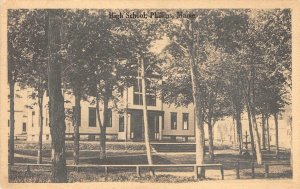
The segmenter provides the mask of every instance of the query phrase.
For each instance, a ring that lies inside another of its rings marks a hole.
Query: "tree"
[[[245,29],[244,22],[244,17],[239,15],[240,13],[235,15],[235,11],[216,11],[204,10],[197,13],[198,17],[196,19],[184,20],[179,24],[176,22],[172,23],[173,26],[169,29],[171,44],[168,49],[173,56],[172,62],[174,65],[174,60],[178,59],[182,62],[189,60],[190,64],[185,64],[190,70],[191,85],[187,86],[185,76],[183,80],[181,75],[176,79],[173,78],[176,82],[181,81],[183,86],[178,88],[178,84],[176,84],[176,90],[169,93],[171,95],[163,98],[175,102],[183,98],[183,102],[193,102],[195,107],[195,114],[197,122],[196,131],[196,149],[203,149],[204,147],[204,134],[202,130],[204,122],[207,122],[209,126],[210,156],[213,160],[212,120],[224,116],[232,111],[228,104],[228,100],[230,92],[223,93],[223,86],[227,86],[231,81],[231,74],[236,76],[236,73],[230,69],[235,67],[229,63],[231,60],[229,55],[234,54],[235,51],[231,50],[238,48],[236,42],[241,37],[240,34]],[[203,163],[203,155],[199,151],[196,154],[197,163]],[[242,106],[240,102],[237,102],[239,110],[239,118],[242,111]],[[182,91],[187,90],[193,95],[190,97]],[[185,69],[178,69],[180,74]],[[192,91],[185,88],[191,86]],[[175,70],[169,69],[173,74]],[[241,134],[239,134],[240,142],[241,143]],[[225,82],[221,84],[217,84],[221,81]],[[239,124],[241,119],[237,119]],[[222,74],[223,78],[218,77]],[[198,107],[202,110],[197,111]],[[175,97],[176,100],[170,100]],[[195,101],[200,99],[200,102]],[[241,97],[236,99],[241,99]],[[241,153],[241,145],[240,146]]]
[[[216,122],[221,118],[229,115],[232,111],[229,105],[229,96],[225,88],[224,78],[219,77],[219,75],[223,75],[224,70],[224,63],[226,63],[221,60],[226,56],[210,45],[208,43],[204,49],[205,54],[207,55],[206,60],[203,60],[201,71],[202,71],[202,77],[200,77],[201,83],[199,87],[201,91],[202,95],[201,103],[203,104],[203,114],[204,122],[208,125],[209,156],[210,160],[214,160],[213,143],[213,127]],[[183,63],[184,58],[174,57],[171,63],[164,68],[164,84],[162,87],[164,99],[164,102],[171,103],[175,103],[176,106],[186,106],[191,103],[193,103],[191,92],[192,87],[190,75],[189,71],[186,67],[186,63]],[[180,60],[180,62],[176,62],[176,59]],[[172,47],[173,49],[176,47]]]
[[[41,10],[27,11],[21,26],[22,30],[23,31],[19,34],[21,39],[19,47],[23,49],[23,63],[19,65],[20,79],[19,84],[22,89],[30,87],[29,88],[33,89],[32,93],[29,97],[35,100],[37,99],[39,112],[39,119],[38,123],[39,127],[39,143],[37,163],[39,164],[42,163],[42,147],[43,125],[43,100],[44,94],[47,89],[47,74],[44,73],[47,67],[47,54],[45,30],[46,21],[45,20],[45,11]]]
[[[187,42],[187,47],[186,47],[188,51],[190,60],[190,68],[192,84],[193,93],[193,100],[195,108],[196,124],[195,134],[196,142],[196,164],[203,164],[204,158],[204,149],[205,143],[204,130],[204,126],[203,109],[201,101],[201,92],[199,86],[200,84],[197,76],[201,76],[201,74],[197,68],[196,55],[196,51],[197,45],[196,40],[194,36],[199,32],[195,32],[195,20],[190,20],[189,19],[188,24],[185,29],[191,38],[191,40]]]
[[[243,101],[240,81],[242,77],[242,71],[240,67],[240,63],[239,50],[241,46],[240,42],[247,27],[247,18],[243,10],[220,10],[216,11],[209,11],[206,15],[201,18],[201,23],[198,28],[201,32],[199,41],[201,42],[200,49],[202,50],[202,54],[201,54],[203,61],[201,69],[203,77],[200,80],[207,86],[203,93],[202,97],[207,114],[208,121],[213,117],[216,119],[226,116],[233,115],[236,121],[238,145],[240,155],[242,152],[242,134],[241,115],[243,111]],[[210,133],[212,129],[209,129],[209,136],[210,149],[212,149],[212,138]],[[205,96],[207,88],[211,92],[206,95]],[[209,152],[212,160],[213,153]],[[211,123],[208,122],[209,128],[211,128]],[[211,95],[215,93],[217,95]]]
[[[291,12],[287,8],[282,10],[276,10],[272,12],[269,16],[269,22],[265,26],[264,30],[268,36],[272,33],[278,33],[272,37],[268,37],[268,41],[267,45],[271,47],[267,51],[269,56],[265,58],[270,60],[270,65],[272,73],[267,74],[272,82],[272,93],[276,93],[268,100],[272,101],[269,104],[270,110],[274,117],[275,122],[276,140],[276,152],[277,158],[279,154],[278,123],[278,115],[283,109],[286,105],[290,104],[291,83],[291,71],[292,73],[291,64]]]
[[[261,117],[262,123],[262,135],[261,133],[262,137],[262,149],[265,150],[266,150],[266,118],[264,114],[263,113]]]
[[[244,103],[243,86],[245,82],[245,67],[243,64],[243,60],[245,45],[245,36],[247,36],[248,25],[248,21],[247,10],[232,10],[228,11],[223,11],[220,13],[224,16],[218,16],[214,19],[214,23],[210,27],[210,33],[214,33],[214,37],[211,39],[213,44],[217,47],[223,50],[227,62],[223,64],[222,68],[225,72],[223,80],[225,80],[225,86],[227,93],[230,97],[233,109],[232,114],[235,118],[238,143],[239,150],[239,154],[242,154],[243,136],[241,118],[244,108]],[[250,135],[253,136],[252,133],[252,126],[249,121],[249,127]],[[252,136],[251,138],[251,143],[253,151],[254,149],[254,141]],[[207,32],[206,35],[210,35]]]
[[[72,115],[74,130],[74,147],[73,154],[74,164],[77,165],[79,164],[80,132],[79,133],[81,123],[80,122],[81,108],[80,103],[82,99],[85,99],[86,95],[86,90],[88,83],[88,77],[89,73],[87,61],[90,61],[89,56],[86,52],[87,46],[86,48],[87,43],[86,40],[88,36],[88,29],[86,26],[86,22],[88,11],[86,10],[81,10],[71,11],[71,10],[66,12],[65,20],[69,23],[65,25],[65,34],[63,38],[63,48],[65,51],[65,59],[67,63],[64,67],[63,75],[64,87],[69,91],[66,93],[72,93],[75,98],[75,105],[73,111],[73,117]]]
[[[202,72],[198,68],[201,64],[199,54],[199,37],[200,31],[196,29],[199,24],[199,16],[198,18],[184,19],[180,19],[180,22],[176,23],[171,22],[169,28],[167,28],[169,31],[169,38],[172,39],[171,46],[169,46],[169,49],[174,52],[175,56],[180,56],[184,58],[180,60],[185,60],[188,64],[189,74],[191,81],[192,100],[194,105],[195,111],[195,129],[196,151],[196,164],[204,164],[204,147],[205,143],[204,132],[204,125],[203,104],[201,100],[203,96],[201,92],[200,85],[201,84],[199,78],[202,76]],[[201,174],[200,177],[205,176],[202,174],[204,170],[200,169]]]
[[[151,165],[153,164],[151,152],[150,139],[149,135],[149,131],[147,111],[146,91],[145,71],[144,63],[144,59],[141,59],[141,64],[140,62],[141,67],[141,71],[142,89],[142,93],[143,109],[144,127],[144,134],[146,149],[147,154],[148,164]],[[153,174],[155,173],[153,172],[152,172]]]
[[[10,114],[10,122],[9,120],[10,130],[9,149],[9,162],[12,166],[14,163],[14,119],[14,100],[15,92],[14,88],[15,88],[16,79],[18,72],[16,68],[15,70],[15,62],[16,57],[13,56],[17,53],[15,52],[14,51],[14,45],[15,35],[13,35],[13,31],[11,29],[10,32],[8,36],[8,55],[9,53],[8,62],[8,78],[9,86],[10,92],[9,90]]]
[[[244,109],[244,104],[243,99],[241,81],[240,83],[241,78],[240,73],[236,74],[231,73],[233,74],[228,79],[229,82],[226,86],[231,101],[232,107],[234,111],[233,111],[232,115],[234,119],[236,128],[236,132],[239,154],[240,155],[242,154],[243,138],[242,126],[241,117],[242,114]],[[230,64],[235,65],[232,69],[232,70],[236,70],[234,72],[238,70],[237,65],[233,63]],[[227,66],[230,67],[232,66]],[[229,73],[231,72],[226,72]]]
[[[258,39],[264,43],[257,43],[257,46],[262,53],[261,60],[260,60],[263,64],[264,69],[259,70],[257,78],[261,78],[261,81],[257,85],[256,90],[258,91],[257,96],[259,107],[263,113],[267,115],[267,119],[271,115],[273,115],[275,122],[275,129],[276,153],[278,158],[279,147],[278,146],[278,115],[283,109],[286,104],[289,104],[289,97],[291,86],[291,16],[290,11],[286,9],[280,10],[272,10],[264,12],[257,12],[255,19],[252,19],[252,25],[254,28],[255,32],[260,31],[261,35],[256,37]],[[256,26],[260,23],[264,21],[260,28]]]
[[[218,49],[210,44],[206,42],[204,49],[206,55],[206,59],[203,63],[202,74],[201,80],[203,84],[201,88],[203,96],[202,99],[204,116],[204,120],[208,127],[209,155],[210,160],[214,160],[213,129],[214,126],[217,121],[222,118],[231,115],[233,110],[230,104],[230,96],[228,91],[226,87],[228,85],[226,80],[224,77],[220,77],[220,75],[225,75],[227,65],[226,60],[227,62],[227,54],[222,51],[222,49]]]
[[[244,100],[248,114],[249,130],[251,138],[251,144],[253,153],[256,157],[258,164],[261,164],[262,160],[260,141],[260,137],[257,126],[258,103],[258,99],[257,97],[259,93],[258,84],[261,80],[259,76],[262,69],[261,64],[263,52],[258,46],[262,43],[262,39],[260,35],[261,30],[257,29],[257,25],[253,24],[253,20],[257,16],[251,17],[255,11],[247,10],[241,11],[233,11],[226,17],[222,18],[222,23],[217,29],[218,33],[226,33],[223,35],[218,35],[216,42],[216,46],[223,48],[231,57],[231,61],[234,66],[231,74],[227,74],[230,83],[234,84],[238,87],[230,87],[232,96],[238,100],[232,99],[235,108],[237,124],[238,128],[237,129],[240,140],[239,142],[242,142],[241,133],[241,129],[240,116],[243,109],[243,105],[242,101]],[[240,143],[239,148],[241,154],[241,145]],[[235,97],[234,94],[238,94]]]
[[[151,80],[150,72],[154,70],[154,65],[157,64],[157,57],[150,51],[151,47],[153,41],[160,39],[162,34],[160,28],[161,24],[159,19],[157,20],[133,19],[135,20],[124,21],[123,23],[125,27],[125,30],[128,36],[129,45],[129,50],[132,57],[138,58],[137,69],[137,73],[141,73],[142,90],[143,108],[143,115],[144,137],[148,164],[151,165],[153,164],[151,149],[150,143],[149,130],[148,120],[147,101],[147,97],[146,93],[149,89],[147,85],[146,86],[147,81]],[[151,169],[150,173],[153,177],[154,173]],[[156,58],[149,58],[154,57]]]
[[[52,162],[52,174],[51,176],[52,182],[67,182],[67,174],[65,154],[65,124],[64,103],[64,99],[62,95],[61,86],[61,66],[62,62],[60,53],[61,47],[60,24],[62,23],[61,18],[62,12],[58,10],[52,9],[47,11],[47,17],[46,34],[48,38],[48,59],[49,57],[48,66],[48,79],[49,101],[49,107],[50,129],[51,136],[52,140],[51,142],[52,154],[51,158]]]
[[[262,160],[260,141],[260,135],[257,125],[257,116],[262,112],[268,116],[270,109],[279,110],[283,103],[279,99],[284,98],[286,91],[281,83],[291,84],[288,79],[290,77],[289,60],[289,49],[289,36],[288,29],[289,27],[288,14],[285,10],[279,11],[275,14],[263,10],[260,16],[257,11],[247,10],[232,10],[228,11],[222,10],[220,11],[203,11],[200,18],[194,22],[194,29],[201,31],[200,34],[196,32],[192,35],[184,30],[193,31],[192,21],[180,22],[170,22],[180,27],[172,27],[169,29],[171,44],[169,46],[174,59],[180,59],[181,62],[193,60],[193,54],[189,53],[188,44],[195,44],[190,42],[193,38],[196,45],[196,59],[197,65],[196,70],[200,70],[200,73],[195,74],[198,78],[199,88],[201,99],[205,99],[205,96],[211,96],[209,92],[205,95],[208,88],[201,88],[205,83],[206,76],[205,75],[207,64],[205,62],[209,56],[205,49],[210,45],[216,48],[213,50],[223,52],[218,56],[226,62],[215,66],[224,70],[223,78],[224,82],[221,86],[227,86],[229,96],[231,96],[233,106],[235,110],[239,143],[239,150],[241,155],[242,149],[242,142],[241,117],[245,104],[247,109],[251,142],[253,153],[256,157],[258,164],[261,164]],[[181,99],[185,102],[192,99],[178,90],[187,89],[184,87],[179,87],[168,94],[179,94],[174,101],[175,102]],[[262,108],[271,99],[273,99],[271,104],[276,104],[276,107]],[[179,80],[186,82],[181,75]],[[277,96],[275,100],[269,96]],[[210,104],[208,99],[203,102]],[[282,40],[282,46],[277,42]],[[210,74],[218,76],[221,72],[217,72],[218,74]],[[278,36],[277,40],[271,36]],[[272,19],[277,23],[279,24],[273,24]],[[164,99],[171,100],[168,96]],[[176,71],[181,71],[185,69],[179,69]],[[276,25],[280,25],[279,30]],[[274,57],[278,58],[274,62]],[[202,108],[206,105],[202,103]],[[214,81],[209,78],[208,81]],[[273,90],[264,90],[269,88]],[[191,81],[193,80],[191,74]]]
[[[9,95],[9,100],[10,106],[9,104],[10,110],[9,108],[10,115],[9,124],[10,128],[9,143],[9,162],[12,166],[14,163],[14,140],[15,118],[14,114],[15,110],[14,107],[15,89],[16,84],[19,80],[20,74],[20,66],[23,62],[24,56],[23,48],[19,47],[23,40],[20,35],[22,32],[22,23],[27,11],[21,10],[23,11],[15,10],[9,10],[8,13],[8,73]]]
[[[287,93],[283,84],[289,84],[288,80],[290,72],[289,68],[290,56],[290,50],[289,14],[288,10],[256,11],[248,11],[248,29],[242,41],[244,45],[240,54],[243,60],[245,72],[243,85],[244,87],[244,97],[246,104],[248,114],[250,135],[251,133],[252,127],[254,132],[251,139],[255,144],[256,159],[258,164],[262,163],[261,147],[260,143],[261,141],[257,126],[257,115],[262,113],[268,116],[274,111],[278,113],[284,104],[285,93]]]
[[[79,10],[75,12],[78,15],[74,17],[75,22],[72,31],[80,31],[75,35],[79,35],[81,39],[77,39],[72,42],[77,51],[75,54],[80,54],[81,59],[83,57],[86,72],[88,76],[85,81],[87,86],[85,88],[87,95],[95,97],[92,103],[96,103],[96,111],[97,121],[100,128],[100,150],[99,159],[106,159],[106,128],[109,123],[110,109],[118,109],[117,103],[123,90],[127,85],[127,79],[133,76],[133,71],[136,66],[130,62],[132,55],[129,51],[128,38],[125,27],[120,20],[107,19],[107,14],[108,10]],[[101,105],[103,109],[101,116],[100,109]],[[103,115],[103,121],[101,118]]]

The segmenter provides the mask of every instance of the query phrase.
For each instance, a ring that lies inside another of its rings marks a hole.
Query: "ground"
[[[147,170],[142,170],[142,177],[137,176],[134,169],[122,169],[118,168],[111,170],[107,176],[101,168],[87,168],[79,170],[81,172],[69,171],[68,182],[81,182],[104,181],[125,181],[148,182],[195,182],[191,168],[164,168],[155,170],[156,176],[151,178]],[[108,142],[107,147],[107,160],[99,160],[98,142],[81,142],[80,146],[80,164],[147,164],[144,144],[141,142],[134,143],[130,142],[125,144],[124,142]],[[239,156],[237,149],[229,146],[217,144],[215,151],[215,159],[213,162],[209,160],[207,154],[205,157],[205,163],[221,163],[224,167],[224,176],[226,180],[232,179],[236,179],[236,167],[238,161],[241,169],[240,171],[241,179],[251,179],[251,164],[254,160],[250,157]],[[194,144],[188,143],[169,144],[167,143],[156,143],[152,145],[154,164],[195,164]],[[50,182],[50,168],[35,168],[28,174],[25,167],[15,167],[10,170],[10,182]],[[16,142],[16,163],[36,163],[37,147],[37,143],[20,142]],[[270,167],[270,178],[275,179],[287,179],[292,178],[292,172],[290,166],[279,165]],[[263,151],[263,162],[289,162],[290,158],[290,152],[286,149],[281,149],[279,158],[277,159],[274,151]],[[219,179],[220,173],[218,169],[210,169],[206,171],[206,180],[214,180]],[[45,143],[43,149],[43,163],[50,163],[50,144]],[[73,164],[72,155],[73,143],[68,141],[66,145],[67,155],[67,164]],[[255,164],[255,179],[264,179],[264,166]]]

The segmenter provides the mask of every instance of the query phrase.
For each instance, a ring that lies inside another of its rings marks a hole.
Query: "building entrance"
[[[131,139],[136,140],[144,140],[144,127],[143,112],[140,110],[133,110],[131,114]],[[160,122],[159,120],[159,116],[162,116],[161,112],[152,111],[148,111],[148,120],[149,134],[150,140],[153,140],[158,139],[159,127]]]

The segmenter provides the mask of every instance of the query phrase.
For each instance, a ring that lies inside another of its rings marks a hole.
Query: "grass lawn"
[[[191,182],[195,182],[192,176],[176,176],[169,174],[158,174],[157,173],[155,177],[151,177],[148,172],[142,172],[141,177],[139,177],[133,172],[114,172],[107,175],[102,172],[100,172],[95,169],[91,169],[78,172],[68,172],[68,182],[72,183],[75,182],[149,182],[172,183],[178,183]],[[47,183],[51,182],[50,177],[50,170],[48,171],[43,170],[38,171],[36,170],[28,173],[24,170],[11,170],[9,177],[9,181],[13,183]]]
[[[156,177],[150,177],[147,170],[143,170],[142,178],[137,176],[134,169],[129,169],[123,170],[119,168],[114,169],[107,175],[104,174],[104,170],[95,168],[84,168],[80,172],[68,171],[68,182],[118,181],[147,182],[194,182],[192,168],[165,168],[155,169]],[[80,164],[147,164],[147,160],[146,155],[143,149],[144,145],[141,143],[133,143],[128,145],[127,152],[122,148],[120,143],[112,143],[108,145],[107,160],[102,160],[98,159],[99,152],[95,150],[98,144],[96,143],[82,143],[80,155]],[[251,179],[251,163],[253,159],[238,155],[237,150],[225,148],[221,150],[215,149],[215,159],[213,162],[209,160],[207,154],[205,157],[205,163],[219,163],[223,164],[224,170],[224,175],[226,180],[231,180],[236,179],[235,171],[237,162],[240,162],[240,175],[241,179]],[[50,182],[50,170],[44,169],[32,169],[31,173],[26,173],[25,166],[21,168],[12,168],[9,176],[10,182]],[[195,155],[192,153],[153,153],[153,160],[154,164],[195,164]],[[26,143],[24,144],[18,144],[17,152],[15,161],[21,163],[36,163],[36,144]],[[272,166],[270,169],[270,178],[284,179],[288,178],[292,178],[292,172],[290,166]],[[282,150],[279,159],[276,159],[274,151],[268,152],[263,150],[263,162],[289,162],[290,154],[288,150]],[[207,180],[212,180],[219,179],[220,171],[217,169],[207,169],[206,174]],[[258,179],[264,179],[264,169],[263,165],[255,165],[255,177]],[[44,145],[44,163],[50,163],[50,145]],[[73,144],[67,143],[67,164],[73,164],[71,148]],[[27,148],[20,149],[21,146]]]
[[[193,175],[193,170],[186,168],[173,168],[155,169],[155,177],[150,177],[149,173],[147,169],[142,170],[141,177],[138,177],[134,169],[124,169],[120,168],[110,169],[109,174],[105,175],[103,168],[85,168],[80,170],[80,172],[72,171],[68,171],[68,182],[157,182],[176,183],[195,182]],[[32,182],[34,183],[41,182],[41,183],[50,182],[50,168],[31,168],[31,172],[27,173],[25,167],[15,167],[10,170],[9,178],[9,182],[23,183]],[[292,176],[290,168],[285,166],[277,166],[270,169],[270,178],[275,179],[290,179]],[[206,170],[206,180],[220,180],[219,170],[215,169]],[[234,169],[225,169],[224,173],[225,175],[225,180],[232,180],[236,179]],[[251,171],[250,167],[240,170],[241,179],[251,179]],[[255,167],[255,179],[264,179],[264,167]]]

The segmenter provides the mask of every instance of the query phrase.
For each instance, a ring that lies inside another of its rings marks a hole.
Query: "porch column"
[[[131,114],[129,113],[127,113],[126,118],[127,119],[126,124],[126,139],[131,139],[130,134],[131,136]]]
[[[162,140],[162,132],[163,120],[161,115],[157,117],[159,117],[159,135],[158,139],[161,140]]]
[[[128,120],[128,115],[127,111],[125,111],[124,118],[124,131],[125,135],[124,133],[125,137],[126,138],[124,138],[126,142],[127,138],[127,134]]]

